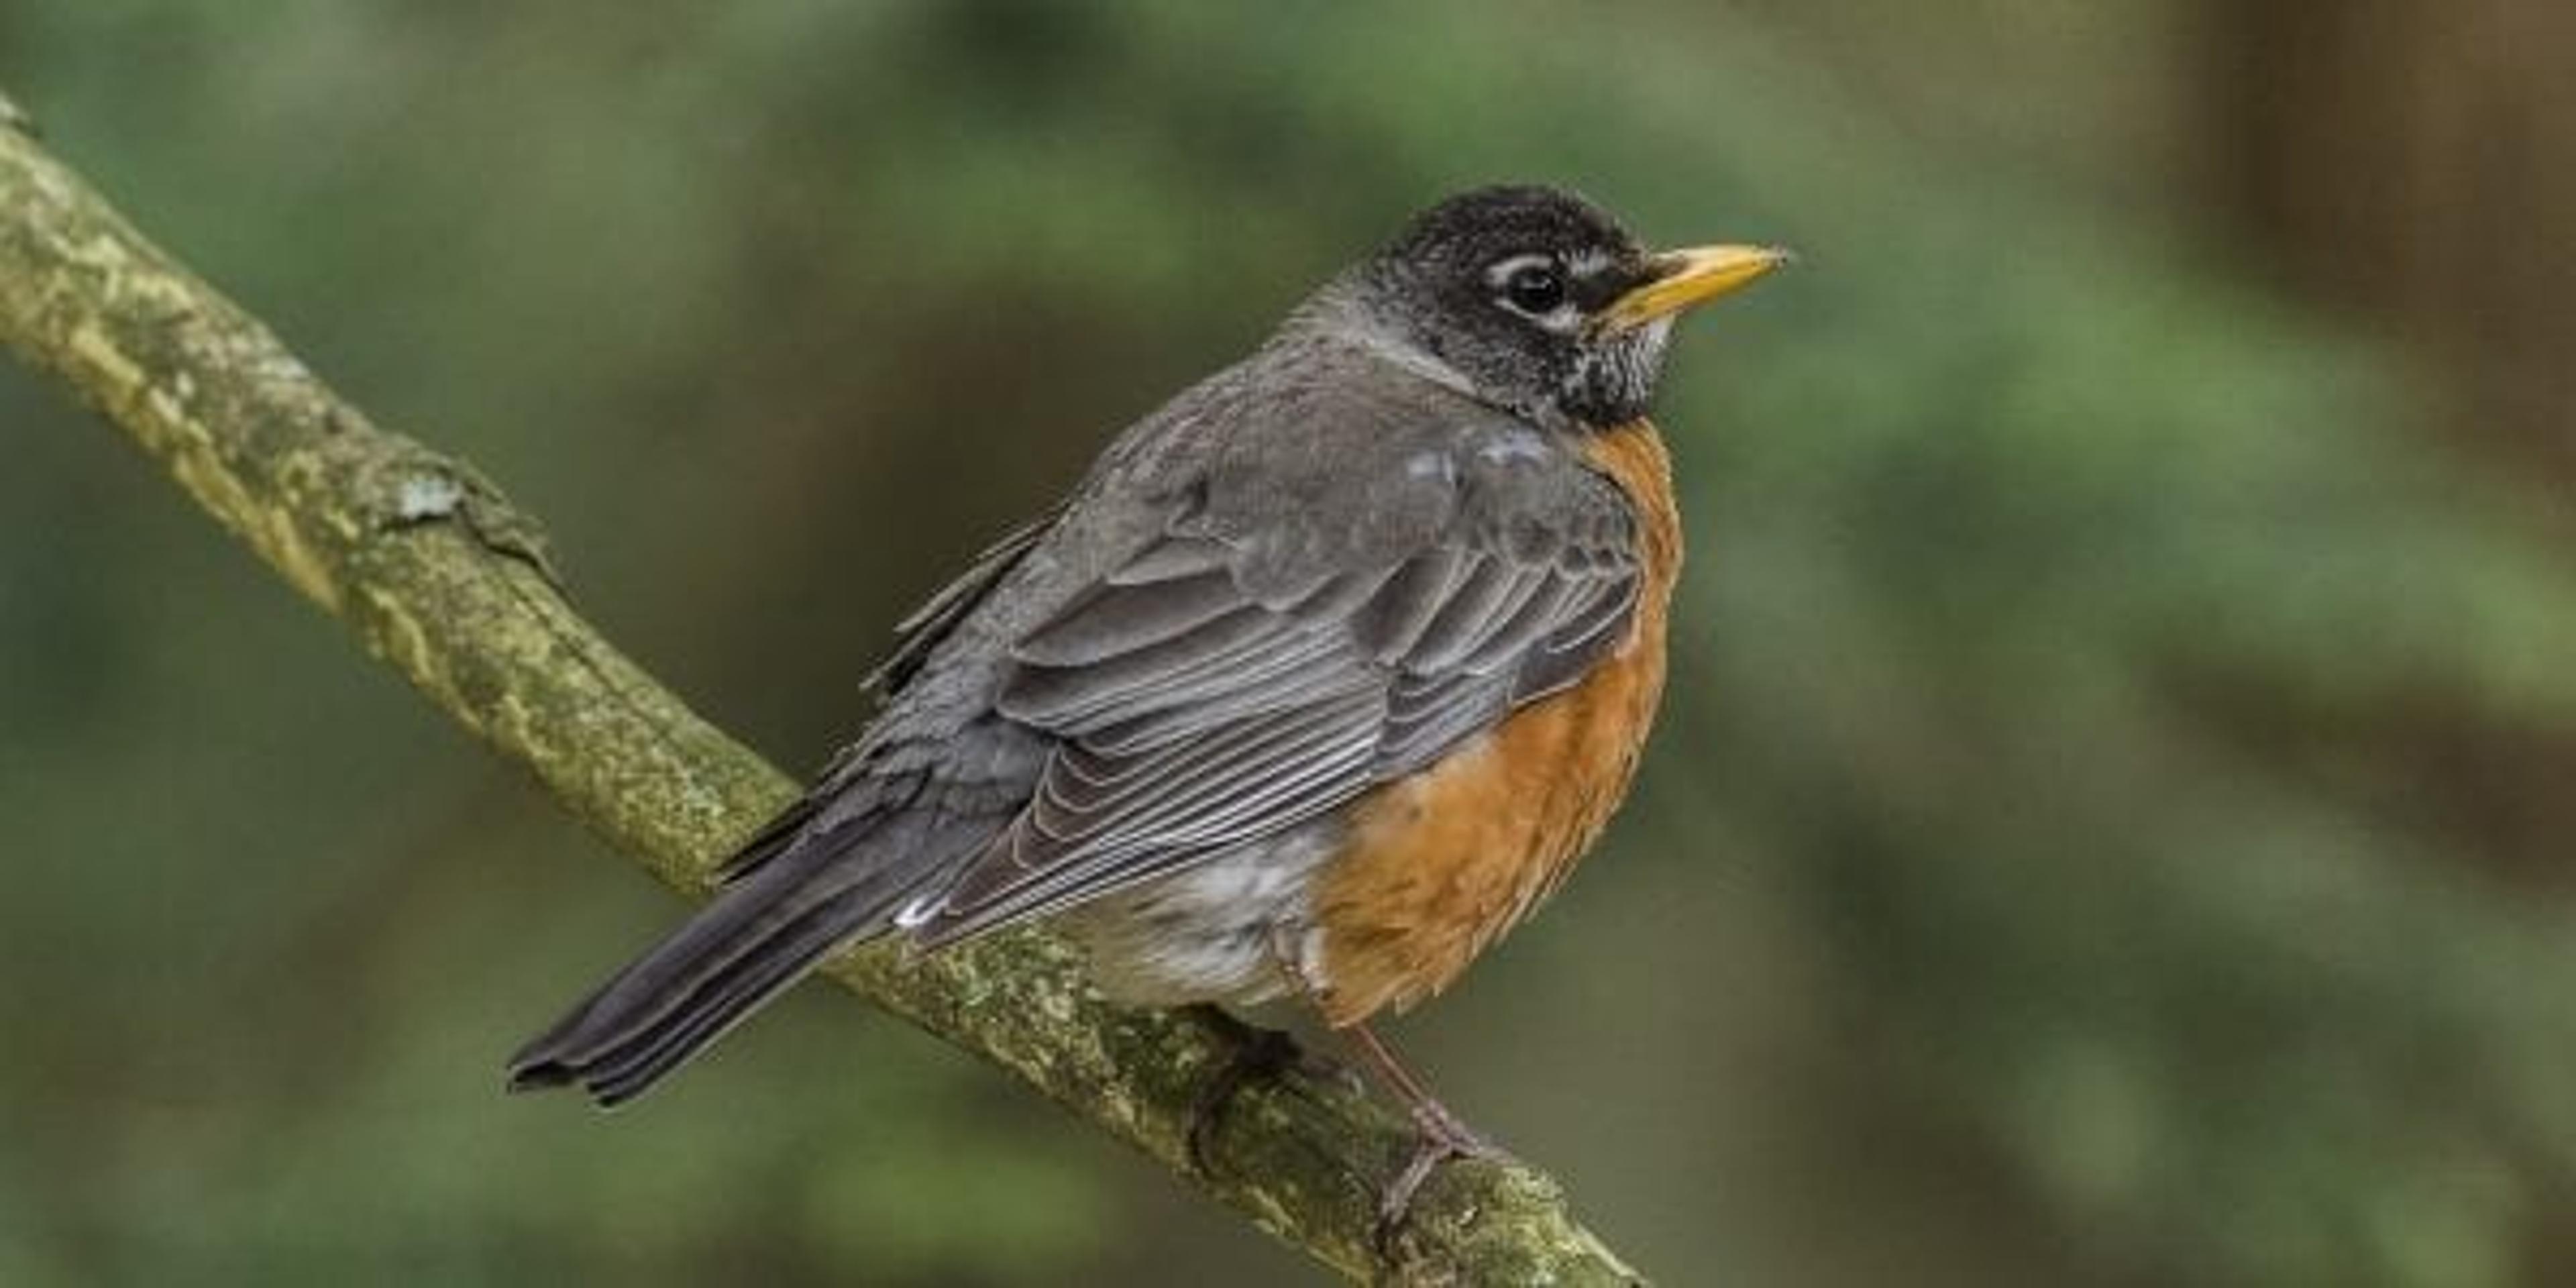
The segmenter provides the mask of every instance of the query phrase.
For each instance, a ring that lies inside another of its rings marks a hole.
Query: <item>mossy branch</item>
[[[792,796],[791,781],[692,712],[599,636],[565,601],[536,527],[470,467],[377,426],[334,394],[264,327],[149,243],[75,175],[35,145],[22,114],[0,93],[0,340],[77,391],[160,461],[211,516],[244,539],[300,593],[354,628],[364,645],[502,755],[525,765],[560,802],[680,891],[703,895],[712,863]],[[1351,1277],[1427,1284],[1631,1284],[1639,1279],[1570,1216],[1557,1183],[1525,1167],[1470,1161],[1446,1167],[1424,1190],[1389,1262],[1372,1244],[1373,1198],[1409,1151],[1409,1125],[1348,1088],[1298,1075],[1244,1092],[1215,1136],[1209,1172],[1193,1167],[1186,1139],[1196,1098],[1230,1050],[1219,1034],[1185,1016],[1116,1009],[1082,986],[1072,950],[1045,934],[1023,933],[905,964],[883,950],[843,954],[829,972],[853,990],[998,1066],[1247,1215],[1256,1225]]]

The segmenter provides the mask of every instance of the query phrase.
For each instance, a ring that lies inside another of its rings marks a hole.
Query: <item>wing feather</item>
[[[1065,668],[1089,666],[1186,635],[1247,608],[1227,571],[1217,567],[1185,576],[1130,584],[1154,586],[1153,594],[1105,593],[1093,595],[1016,644],[1015,653],[1025,665]]]
[[[1633,515],[1624,494],[1569,453],[1474,453],[1463,434],[1454,469],[1418,476],[1450,491],[1417,500],[1437,521],[1374,543],[1336,528],[1330,515],[1262,498],[1230,513],[1221,498],[1174,520],[1168,533],[1020,638],[995,707],[1003,716],[1052,736],[1056,745],[1028,807],[912,929],[924,944],[944,943],[1087,901],[1314,819],[1380,784],[1423,767],[1524,704],[1571,684],[1623,641],[1639,595]]]

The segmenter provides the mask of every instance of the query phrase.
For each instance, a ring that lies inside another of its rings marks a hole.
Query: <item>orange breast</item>
[[[1328,1024],[1356,1023],[1387,1007],[1402,1009],[1448,986],[1475,956],[1551,893],[1594,840],[1627,792],[1663,687],[1667,606],[1680,561],[1680,532],[1667,452],[1652,425],[1640,421],[1591,439],[1586,458],[1625,489],[1640,515],[1642,594],[1627,640],[1576,685],[1521,709],[1424,772],[1380,788],[1353,807],[1351,841],[1320,872],[1315,904],[1321,951],[1307,964]]]

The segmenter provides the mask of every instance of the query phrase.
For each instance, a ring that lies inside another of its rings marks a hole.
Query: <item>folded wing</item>
[[[934,946],[1098,898],[1313,820],[1376,786],[1422,768],[1526,703],[1572,684],[1623,640],[1639,594],[1633,516],[1618,489],[1567,454],[1476,452],[1470,435],[1443,469],[1412,470],[1413,494],[1369,499],[1374,510],[1400,504],[1429,519],[1395,542],[1341,530],[1330,508],[1207,501],[1176,520],[1169,533],[1018,641],[997,709],[1055,741],[1031,804],[949,887],[923,899],[902,918],[918,941]]]

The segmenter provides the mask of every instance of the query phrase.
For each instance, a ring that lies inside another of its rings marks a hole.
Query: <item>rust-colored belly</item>
[[[1322,870],[1314,899],[1321,951],[1308,965],[1327,1023],[1346,1026],[1389,1007],[1400,1010],[1448,986],[1474,957],[1550,894],[1594,841],[1628,790],[1663,687],[1667,604],[1681,554],[1667,455],[1651,424],[1639,422],[1594,438],[1586,456],[1626,491],[1640,513],[1641,598],[1628,637],[1614,654],[1570,688],[1520,709],[1429,769],[1377,790],[1353,807],[1349,842]]]

